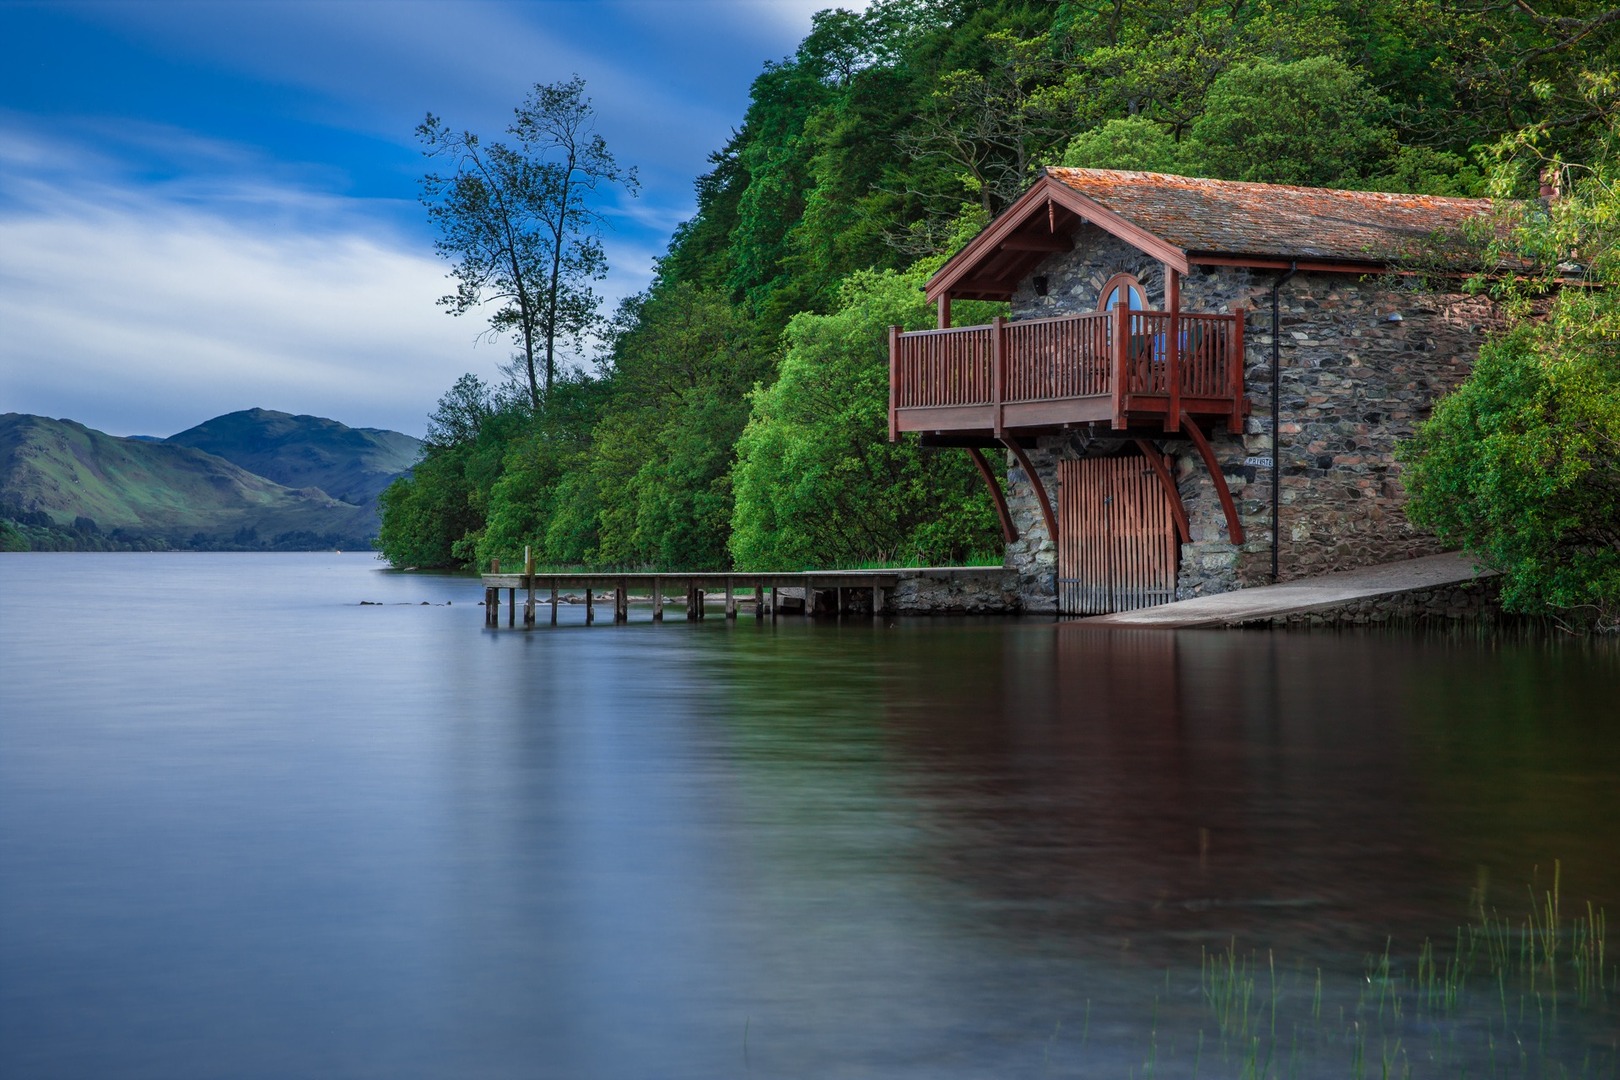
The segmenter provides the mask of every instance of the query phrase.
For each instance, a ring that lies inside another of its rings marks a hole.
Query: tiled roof
[[[1436,233],[1454,233],[1464,222],[1490,214],[1491,200],[1337,190],[1193,178],[1146,172],[1051,167],[1046,175],[1145,231],[1187,252],[1217,255],[1380,262],[1400,259],[1419,251]]]

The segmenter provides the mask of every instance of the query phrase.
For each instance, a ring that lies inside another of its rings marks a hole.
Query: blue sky
[[[433,0],[132,0],[32,3],[0,0],[0,410],[68,417],[114,434],[171,434],[217,414],[253,406],[329,416],[352,425],[420,433],[436,398],[465,370],[492,378],[511,351],[507,342],[477,342],[482,317],[449,318],[433,301],[449,288],[416,194],[424,164],[411,132],[430,109],[454,126],[496,136],[531,85],[582,75],[611,151],[642,174],[642,196],[610,204],[608,303],[644,286],[674,227],[693,211],[692,182],[742,118],[750,83],[765,61],[791,54],[824,0],[665,0],[444,3]]]

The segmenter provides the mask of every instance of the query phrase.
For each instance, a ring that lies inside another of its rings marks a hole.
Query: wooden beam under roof
[[[1049,253],[1062,253],[1071,251],[1073,247],[1072,239],[1066,236],[1054,234],[1047,236],[1013,236],[1001,242],[998,246],[1005,251]]]

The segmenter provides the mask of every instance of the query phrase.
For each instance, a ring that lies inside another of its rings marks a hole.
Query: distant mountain
[[[398,432],[367,428],[352,428],[330,419],[254,408],[219,416],[168,438],[168,442],[205,451],[284,486],[297,489],[315,487],[344,502],[373,509],[382,490],[416,463],[423,447],[420,441]]]
[[[344,502],[315,487],[291,488],[249,471],[221,457],[179,443],[117,438],[70,421],[7,412],[0,415],[0,517],[11,520],[9,544],[29,528],[38,531],[35,546],[50,546],[55,534],[107,538],[124,545],[212,548],[274,548],[363,547],[377,531],[376,509]]]

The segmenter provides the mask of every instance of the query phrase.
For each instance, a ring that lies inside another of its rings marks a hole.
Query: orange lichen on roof
[[[1365,262],[1398,262],[1421,254],[1436,237],[1457,237],[1466,224],[1489,217],[1492,200],[1341,190],[1194,178],[1149,172],[1051,167],[1044,170],[1048,177],[1184,252],[1195,262],[1197,254]]]

